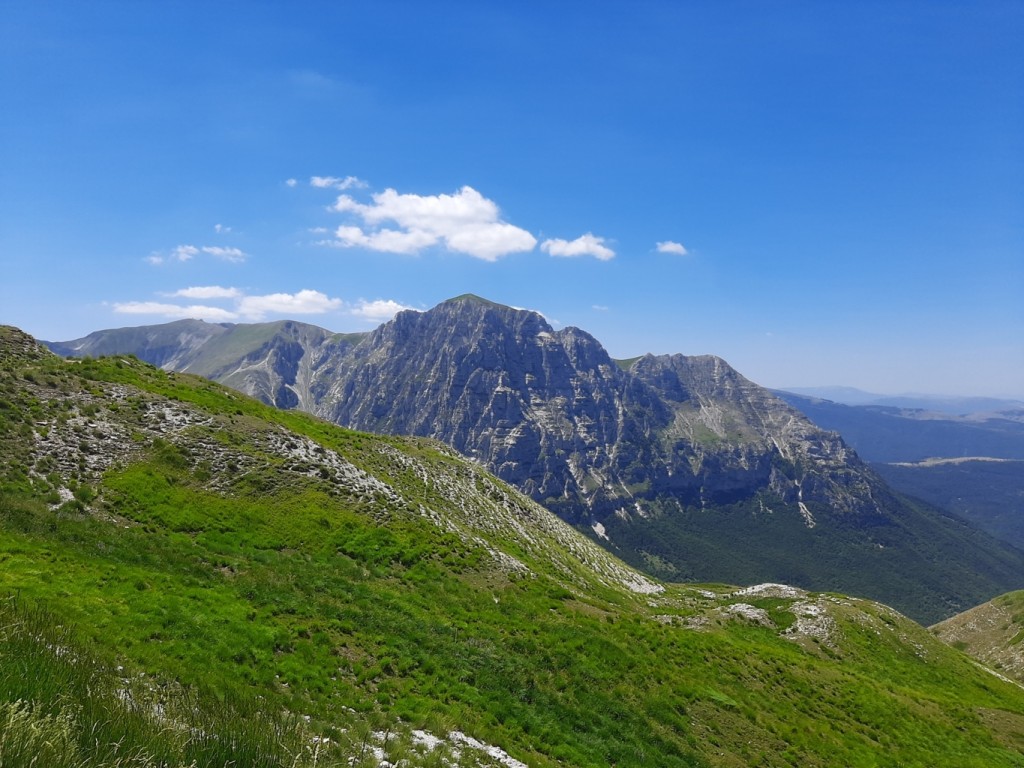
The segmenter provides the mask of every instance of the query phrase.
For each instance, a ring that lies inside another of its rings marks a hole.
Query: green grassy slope
[[[771,587],[755,590],[653,584],[511,489],[432,442],[351,433],[295,412],[276,411],[205,380],[159,371],[130,358],[64,362],[40,350],[12,328],[0,331],[0,591],[18,598],[0,601],[0,744],[22,744],[24,754],[60,746],[50,765],[117,765],[170,764],[332,765],[373,763],[375,748],[418,764],[496,764],[496,758],[466,745],[457,732],[501,748],[527,765],[1020,765],[1024,739],[1024,690],[977,669],[968,658],[893,611],[868,601]],[[447,747],[414,746],[416,728],[447,740]],[[94,738],[98,722],[122,724],[126,735]],[[30,765],[5,745],[0,765]],[[47,728],[54,738],[30,741]]]

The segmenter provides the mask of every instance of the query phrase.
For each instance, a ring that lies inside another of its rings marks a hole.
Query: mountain
[[[199,377],[161,371],[128,356],[62,361],[13,328],[0,328],[0,586],[0,728],[0,762],[6,766],[244,765],[259,768],[407,765],[550,766],[560,765],[785,766],[870,765],[1015,766],[1024,747],[1024,689],[994,677],[902,615],[876,602],[784,586],[664,585],[634,571],[529,499],[435,440],[354,433],[298,412],[276,409]]]
[[[748,381],[718,357],[647,356],[615,362],[592,336],[577,328],[554,329],[537,313],[510,308],[467,294],[424,312],[405,311],[369,334],[341,337],[299,323],[224,326],[210,335],[210,354],[190,344],[187,356],[168,356],[163,344],[126,345],[117,352],[179,360],[179,369],[206,375],[274,404],[300,408],[341,425],[375,433],[431,437],[449,445],[593,536],[629,562],[668,579],[730,582],[785,581],[810,589],[850,591],[886,601],[913,617],[931,622],[1022,584],[1024,555],[932,509],[900,499],[833,433],[825,432],[767,390]],[[166,339],[178,331],[170,326],[103,333],[52,348],[84,354],[113,348],[117,339]]]
[[[854,406],[780,392],[779,396],[823,427],[839,432],[888,484],[899,491],[956,514],[989,533],[1018,547],[1024,547],[1024,410],[980,411],[955,415],[929,410],[874,406]]]
[[[1018,411],[1024,408],[1024,401],[1017,399],[986,397],[969,397],[920,394],[886,395],[868,392],[851,387],[838,386],[826,387],[784,387],[782,392],[815,400],[825,400],[844,405],[857,406],[878,406],[912,410],[919,410],[956,416],[960,415],[1006,411]]]
[[[981,605],[936,624],[930,629],[937,637],[975,658],[1000,673],[1024,683],[1024,590],[1000,596]]]
[[[823,428],[839,432],[847,443],[866,461],[883,463],[902,462],[919,462],[933,458],[954,458],[977,457],[1024,460],[1024,410],[1007,410],[995,412],[976,412],[958,416],[928,410],[871,405],[855,406],[783,392],[775,392],[779,397]]]

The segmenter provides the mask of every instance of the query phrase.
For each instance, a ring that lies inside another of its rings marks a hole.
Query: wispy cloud
[[[295,188],[298,184],[298,180],[294,178],[290,178],[285,180],[285,185],[291,188]]]
[[[536,238],[525,230],[501,220],[498,206],[471,187],[465,186],[455,193],[424,196],[413,194],[401,194],[392,188],[372,196],[372,203],[360,203],[348,195],[340,195],[331,210],[352,215],[362,221],[363,226],[347,224],[337,228],[334,240],[327,243],[339,247],[360,247],[383,252],[414,254],[434,245],[441,245],[450,251],[465,254],[487,261],[493,261],[513,253],[531,251],[536,245]],[[385,223],[394,223],[398,228],[385,227]]]
[[[181,305],[149,301],[141,301],[113,303],[114,311],[119,314],[140,315],[146,315],[174,319],[190,318],[208,320],[219,322],[237,319],[238,315],[232,311],[219,307],[200,305]]]
[[[233,287],[209,286],[195,286],[177,290],[173,293],[165,294],[171,297],[176,297],[196,299],[227,299],[240,297],[243,293],[238,289]]]
[[[609,311],[609,306],[595,304],[591,306],[593,310],[603,312]]]
[[[144,258],[146,262],[155,266],[163,265],[169,261],[187,262],[192,260],[201,253],[207,254],[229,262],[238,263],[245,261],[248,255],[240,249],[235,247],[211,246],[199,247],[189,244],[175,246],[166,257],[157,251]]]
[[[310,179],[310,185],[316,188],[327,188],[342,191],[350,189],[362,189],[368,186],[366,182],[354,176],[339,177],[327,176],[312,176]]]
[[[200,249],[204,253],[212,255],[223,260],[236,263],[244,261],[247,257],[247,254],[235,247],[204,246]]]
[[[656,242],[656,250],[660,253],[674,254],[684,256],[688,254],[687,249],[680,243],[673,241]]]
[[[218,223],[214,225],[214,231],[218,234],[224,234],[232,232],[232,227]]]
[[[541,249],[553,257],[571,257],[592,256],[600,260],[605,261],[614,258],[615,252],[605,245],[605,238],[596,236],[591,233],[587,233],[571,241],[560,239],[547,239],[541,245]]]
[[[199,253],[199,249],[192,245],[178,245],[171,251],[171,258],[183,262],[188,261],[195,257]]]

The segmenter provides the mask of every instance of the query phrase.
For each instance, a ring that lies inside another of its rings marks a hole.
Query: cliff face
[[[470,299],[453,300],[425,313],[405,312],[370,335],[333,369],[315,411],[333,421],[365,430],[436,437],[472,457],[537,499],[592,501],[629,474],[621,469],[647,441],[640,426],[651,414],[660,423],[667,422],[668,412],[647,389],[621,371],[592,337],[573,328],[556,332],[540,315]]]

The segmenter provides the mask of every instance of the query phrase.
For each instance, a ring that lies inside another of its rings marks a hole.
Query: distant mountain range
[[[542,316],[468,295],[449,300],[426,312],[405,311],[370,333],[342,335],[292,321],[251,325],[212,324],[195,321],[97,332],[76,341],[48,344],[63,355],[133,354],[160,367],[204,375],[280,407],[304,410],[345,426],[371,432],[431,437],[452,446],[593,536],[631,563],[670,579],[732,582],[781,581],[813,589],[854,592],[887,601],[915,618],[932,621],[1024,584],[1024,555],[938,511],[899,497],[834,433],[822,430],[774,394],[744,378],[719,357],[651,356],[614,361],[594,338],[578,328],[553,329]]]
[[[852,405],[786,392],[775,393],[824,428],[837,431],[895,489],[955,513],[1004,540],[1024,549],[1024,410],[1013,401],[961,400],[961,407],[972,404],[989,410],[950,413],[916,408],[875,405]],[[995,405],[1004,410],[990,410]]]
[[[784,387],[783,391],[804,397],[831,401],[838,404],[860,406],[865,405],[912,409],[955,415],[962,415],[1001,411],[1024,410],[1024,400],[1007,398],[950,396],[912,393],[897,395],[884,395],[844,386],[827,386],[823,387]]]

